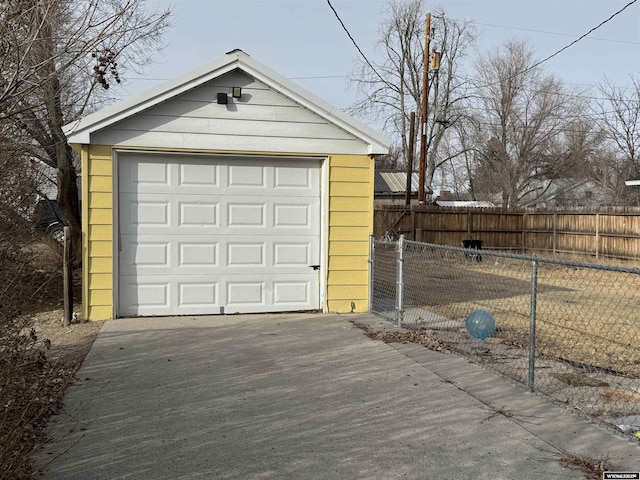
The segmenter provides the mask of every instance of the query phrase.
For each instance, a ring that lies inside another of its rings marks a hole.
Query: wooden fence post
[[[553,212],[553,233],[552,242],[553,248],[552,246],[554,256],[556,255],[557,243],[557,213]]]
[[[599,220],[600,214],[596,213],[595,217],[595,224],[596,222],[595,229],[595,255],[597,261],[599,258]]]

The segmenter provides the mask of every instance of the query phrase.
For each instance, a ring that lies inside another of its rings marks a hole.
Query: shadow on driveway
[[[415,345],[389,345],[372,341],[350,323],[350,319],[376,326],[389,325],[369,315],[289,315],[120,319],[106,323],[66,397],[64,413],[53,419],[49,429],[52,440],[36,455],[37,479],[200,479],[223,478],[254,479],[310,478],[353,479],[397,478],[496,479],[584,479],[580,472],[562,467],[552,442],[534,429],[549,429],[547,416],[556,408],[458,357],[432,352]],[[592,450],[594,441],[622,463],[637,459],[640,449],[569,414],[572,439],[578,435],[590,441],[575,447]],[[522,412],[537,408],[535,415],[498,415],[472,389],[501,402],[515,401]],[[469,383],[468,392],[458,379]]]

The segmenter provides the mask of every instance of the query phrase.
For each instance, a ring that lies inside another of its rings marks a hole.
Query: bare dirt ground
[[[104,322],[92,322],[76,319],[68,327],[62,324],[63,311],[59,309],[39,312],[35,314],[33,326],[38,337],[43,340],[48,339],[51,343],[47,355],[48,360],[52,363],[75,373],[89,351]]]

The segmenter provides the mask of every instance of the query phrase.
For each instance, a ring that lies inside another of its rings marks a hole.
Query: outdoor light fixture
[[[224,105],[228,104],[228,97],[227,93],[217,93],[217,103],[220,104],[224,104]]]
[[[242,94],[242,90],[241,87],[233,87],[232,90],[232,97],[238,99],[240,98]]]

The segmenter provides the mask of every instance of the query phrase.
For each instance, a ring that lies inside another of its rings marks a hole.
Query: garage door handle
[[[320,265],[311,265],[310,268],[311,268],[315,271],[318,271],[320,269]]]

